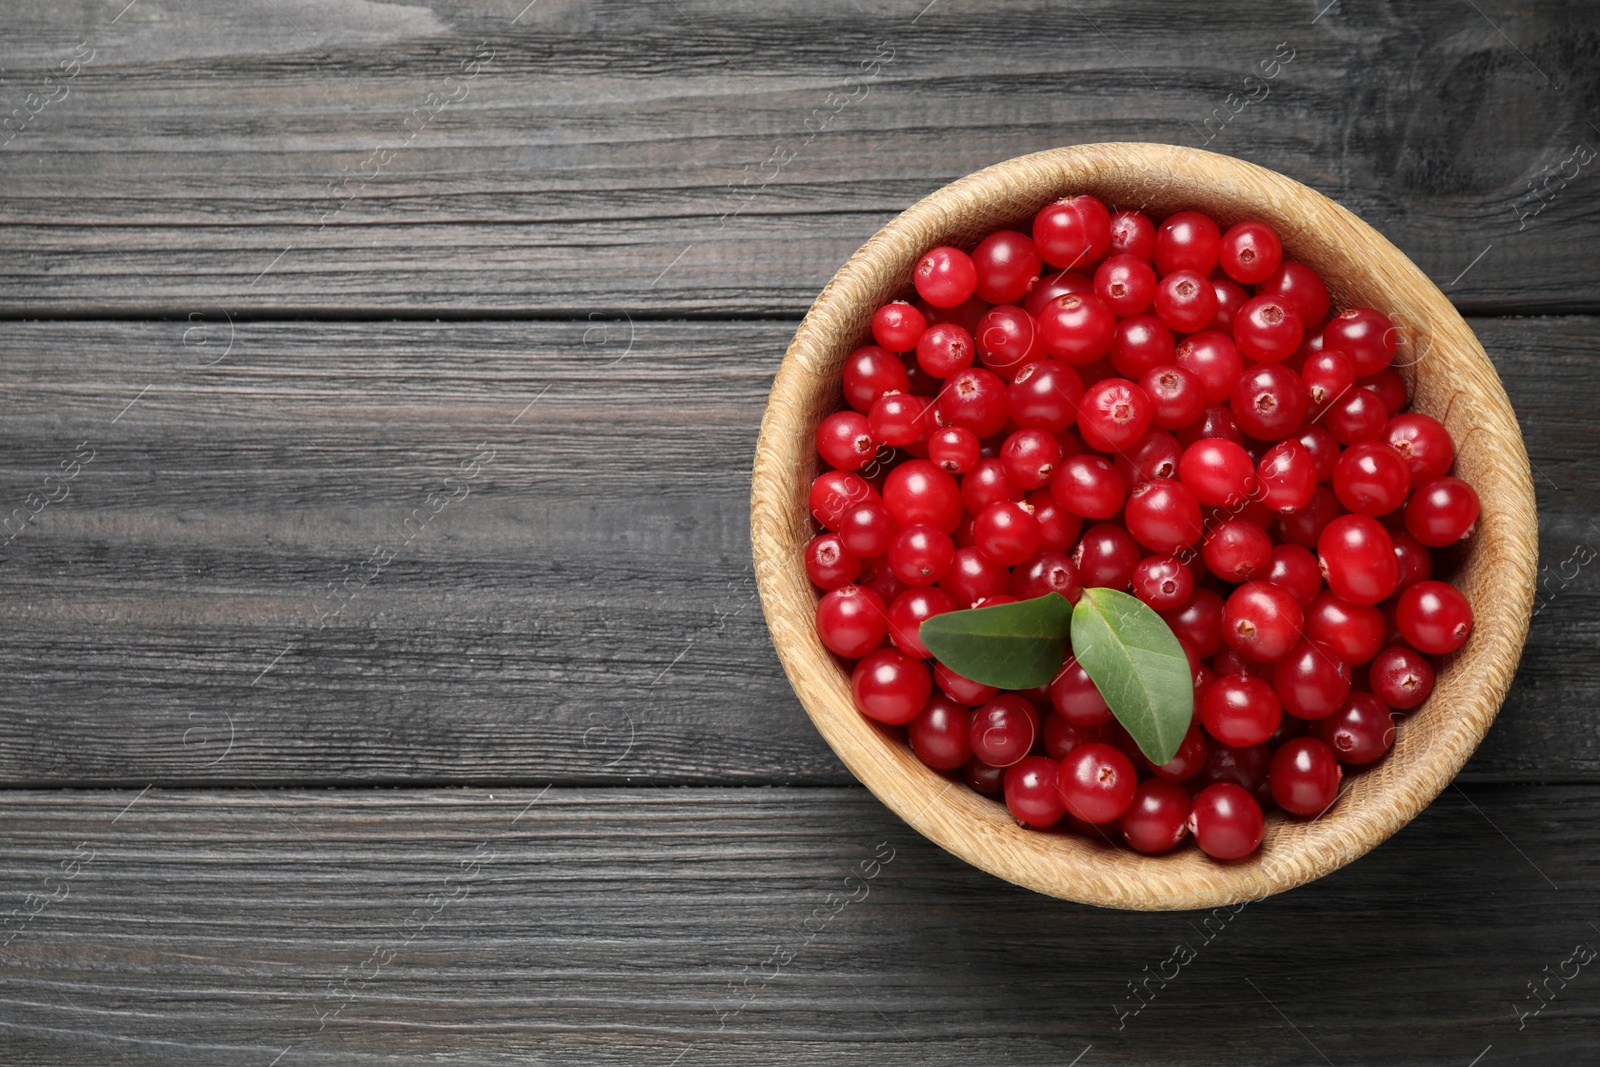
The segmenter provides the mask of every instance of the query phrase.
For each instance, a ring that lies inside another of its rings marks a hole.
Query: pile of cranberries
[[[1059,824],[1154,855],[1175,848],[1189,832],[1208,856],[1234,860],[1259,847],[1265,807],[1314,818],[1336,801],[1344,768],[1374,765],[1392,749],[1395,714],[1418,707],[1433,689],[1433,657],[1459,649],[1472,629],[1472,607],[1454,586],[1432,579],[1433,553],[1470,535],[1480,512],[1474,488],[1449,474],[1455,450],[1446,428],[1427,414],[1407,413],[1408,387],[1392,365],[1398,335],[1386,315],[1367,307],[1330,312],[1330,292],[1314,270],[1284,258],[1280,240],[1265,223],[1244,220],[1223,232],[1207,214],[1184,210],[1161,221],[1077,195],[1045,206],[1027,233],[998,230],[970,250],[935,247],[914,267],[915,300],[886,303],[871,319],[874,343],[851,352],[843,367],[843,408],[822,420],[815,445],[829,468],[810,487],[809,508],[822,529],[804,551],[809,578],[823,591],[815,616],[820,639],[851,668],[854,701],[864,715],[904,731],[919,759],[1003,800],[1020,823],[1039,829]],[[1056,594],[1075,602],[1084,586],[1130,591],[1162,616],[1179,640],[1193,668],[1194,719],[1175,759],[1155,767],[1142,754],[1071,656],[1049,686],[1009,693],[966,679],[933,660],[919,639],[920,622],[943,612]]]

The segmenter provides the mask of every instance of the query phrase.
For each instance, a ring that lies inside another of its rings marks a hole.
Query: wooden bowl
[[[1058,149],[1009,160],[954,182],[920,201],[875,234],[835,275],[805,317],[778,371],[764,417],[753,471],[752,536],[757,580],[773,642],[800,700],[823,736],[856,777],[912,827],[950,852],[998,877],[1046,894],[1101,906],[1149,910],[1203,908],[1263,898],[1331,872],[1387,839],[1437,796],[1464,764],[1488,729],[1511,682],[1526,636],[1536,573],[1536,516],[1529,466],[1517,422],[1496,372],[1468,326],[1435,285],[1406,256],[1351,212],[1290,178],[1231,157],[1158,144],[1110,143]],[[1411,385],[1414,409],[1440,418],[1457,444],[1456,471],[1481,494],[1483,517],[1451,579],[1468,595],[1476,615],[1469,643],[1442,663],[1431,699],[1400,723],[1392,755],[1371,770],[1346,777],[1347,791],[1325,815],[1312,821],[1270,814],[1262,846],[1251,858],[1227,863],[1212,860],[1190,845],[1163,857],[1147,857],[1066,832],[1023,830],[1000,803],[924,766],[901,740],[854,709],[846,671],[817,638],[813,619],[818,597],[805,573],[801,551],[811,535],[806,492],[820,468],[812,437],[821,418],[838,407],[843,357],[870,338],[870,316],[880,304],[910,292],[912,266],[927,249],[946,244],[970,249],[984,234],[1004,226],[1024,229],[1040,206],[1069,193],[1091,193],[1114,205],[1141,207],[1158,218],[1185,208],[1203,209],[1225,227],[1247,218],[1263,219],[1280,234],[1288,257],[1307,263],[1327,280],[1336,307],[1369,305],[1390,314],[1402,335],[1396,363]]]

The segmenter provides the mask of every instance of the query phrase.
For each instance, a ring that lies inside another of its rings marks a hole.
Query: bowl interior
[[[800,699],[826,740],[861,781],[914,828],[958,856],[1004,879],[1058,897],[1107,906],[1143,909],[1207,908],[1262,897],[1320,877],[1373,847],[1411,819],[1449,783],[1487,731],[1510,683],[1526,634],[1537,562],[1534,502],[1528,463],[1516,421],[1495,370],[1465,322],[1435,285],[1386,239],[1341,206],[1284,176],[1226,156],[1173,146],[1121,143],[1070,147],[1009,160],[948,185],[913,206],[870,239],[829,282],[801,325],[777,375],[762,427],[753,477],[752,532],[758,582],[775,646]],[[867,338],[875,307],[911,291],[911,268],[924,251],[941,243],[969,249],[995,228],[1022,228],[1042,205],[1069,193],[1092,193],[1116,207],[1138,207],[1157,218],[1188,208],[1206,211],[1224,227],[1251,217],[1269,223],[1282,239],[1286,254],[1321,273],[1337,307],[1372,306],[1390,315],[1400,335],[1396,364],[1412,389],[1413,408],[1441,419],[1457,443],[1456,473],[1475,485],[1484,504],[1479,526],[1449,576],[1473,602],[1476,627],[1466,646],[1442,663],[1431,699],[1398,723],[1393,753],[1375,768],[1348,776],[1341,800],[1315,821],[1270,814],[1261,850],[1245,860],[1219,864],[1191,847],[1149,858],[1068,832],[1019,828],[1003,805],[923,766],[904,743],[854,710],[846,672],[814,634],[816,594],[805,576],[801,552],[811,533],[805,493],[820,467],[812,442],[819,420],[837,407],[841,361]]]

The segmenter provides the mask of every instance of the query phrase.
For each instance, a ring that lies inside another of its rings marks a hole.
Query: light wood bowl
[[[752,534],[756,575],[771,636],[791,683],[819,731],[855,776],[913,828],[955,855],[1003,879],[1055,897],[1109,907],[1149,910],[1204,908],[1255,900],[1302,884],[1349,863],[1396,832],[1442,791],[1482,740],[1508,690],[1525,641],[1536,574],[1537,530],[1530,470],[1517,422],[1496,371],[1467,325],[1437,287],[1402,253],[1352,212],[1287,177],[1228,156],[1158,144],[1112,143],[1057,149],[1009,160],[947,185],[908,209],[872,237],[829,282],[801,324],[776,376],[763,421],[753,471]],[[869,337],[870,316],[880,304],[910,292],[912,266],[927,249],[944,244],[967,248],[997,227],[1022,227],[1043,204],[1070,193],[1091,193],[1116,206],[1142,207],[1157,218],[1185,208],[1203,209],[1225,227],[1250,217],[1272,224],[1290,256],[1320,271],[1338,306],[1373,306],[1389,314],[1403,335],[1396,361],[1412,388],[1413,408],[1441,419],[1457,444],[1456,472],[1476,487],[1483,505],[1479,527],[1451,579],[1467,593],[1476,615],[1469,643],[1442,664],[1432,697],[1398,726],[1394,751],[1374,769],[1346,777],[1347,791],[1324,816],[1311,821],[1270,814],[1260,851],[1240,862],[1215,862],[1190,845],[1163,857],[1147,857],[1066,832],[1021,829],[1002,804],[924,766],[904,743],[854,709],[847,674],[814,633],[816,594],[803,569],[802,548],[812,534],[806,501],[809,484],[820,470],[812,439],[820,419],[839,406],[841,360]]]

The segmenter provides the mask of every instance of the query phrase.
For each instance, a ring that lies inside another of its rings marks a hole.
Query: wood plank
[[[239,323],[230,337],[225,323],[49,322],[14,324],[0,340],[0,513],[64,492],[4,547],[0,573],[0,677],[0,781],[17,784],[468,782],[843,783],[850,780],[803,715],[773,657],[751,581],[747,519],[748,464],[768,382],[793,323],[638,323],[603,336],[592,323]],[[1471,780],[1600,776],[1600,740],[1590,710],[1600,695],[1600,582],[1581,546],[1600,547],[1592,413],[1600,404],[1600,383],[1591,366],[1600,319],[1475,320],[1518,405],[1540,478],[1546,602],[1505,712],[1468,772]],[[491,453],[474,478],[448,482],[464,462]],[[60,465],[94,452],[65,482]]]
[[[1426,1065],[1513,1064],[1593,1062],[1600,994],[1590,965],[1520,1027],[1513,1011],[1537,1005],[1526,985],[1558,971],[1577,945],[1600,945],[1600,861],[1588,844],[1600,830],[1600,788],[1589,786],[1488,786],[1446,795],[1378,851],[1317,883],[1228,913],[1115,913],[1043,898],[998,882],[925,843],[860,789],[670,790],[0,793],[0,904],[22,911],[0,953],[0,1031],[8,1063],[447,1063],[719,1064],[880,1062],[914,1051],[919,1063],[1132,1064],[1356,1063]],[[1167,988],[1152,978],[1139,1013],[1127,985],[1165,970]],[[1195,955],[1172,977],[1176,945]]]
[[[721,315],[800,314],[838,265],[887,217],[948,180],[1008,157],[1069,143],[1145,139],[1220,150],[1287,172],[1363,214],[1470,310],[1600,311],[1591,250],[1600,228],[1593,155],[1600,84],[1591,76],[1594,23],[1582,0],[1462,7],[1444,0],[1397,9],[1308,4],[1289,12],[1270,0],[1175,8],[1162,0],[1000,9],[977,0],[907,1],[865,9],[854,1],[573,3],[562,0],[439,0],[428,9],[354,1],[254,0],[221,8],[189,0],[146,1],[123,13],[86,2],[24,5],[0,45],[7,110],[16,109],[0,155],[0,314],[188,313],[215,309],[422,316],[477,313],[581,315],[599,309]]]

